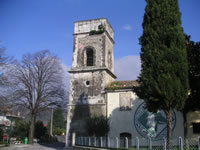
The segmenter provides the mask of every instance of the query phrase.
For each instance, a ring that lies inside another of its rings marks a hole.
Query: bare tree
[[[3,85],[6,78],[5,77],[4,75],[3,77],[3,73],[5,69],[5,68],[8,64],[10,60],[10,58],[9,57],[5,55],[5,48],[1,47],[0,48],[0,86],[2,86]]]
[[[63,84],[63,72],[60,61],[56,56],[52,55],[49,51],[45,50],[46,51],[40,51],[36,53],[24,55],[21,62],[16,65],[16,70],[12,76],[12,80],[15,84],[14,91],[12,95],[13,104],[17,106],[21,105],[29,110],[31,118],[30,120],[29,139],[29,143],[31,144],[33,143],[34,125],[35,124],[37,115],[42,111],[44,111],[50,107],[60,103],[65,98],[65,92]]]
[[[14,64],[14,62],[15,62],[13,58],[6,55],[5,53],[5,49],[4,47],[0,47],[0,113],[4,113],[3,114],[10,110],[11,109],[7,109],[9,108],[9,103],[7,95],[7,91],[6,91],[9,86],[8,78],[7,77],[6,73],[10,65],[10,64]]]

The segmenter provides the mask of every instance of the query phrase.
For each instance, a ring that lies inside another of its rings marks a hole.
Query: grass
[[[4,141],[0,141],[1,146],[3,144],[7,144],[7,141],[2,142]]]

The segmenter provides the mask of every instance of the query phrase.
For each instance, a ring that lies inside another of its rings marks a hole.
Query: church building
[[[166,137],[167,134],[166,117],[163,111],[153,114],[147,111],[144,107],[144,101],[137,96],[134,90],[139,84],[135,81],[117,81],[114,72],[114,31],[107,19],[103,18],[104,19],[95,19],[75,22],[74,33],[74,37],[73,60],[72,67],[69,71],[70,75],[70,94],[68,107],[67,126],[66,140],[67,146],[69,146],[72,138],[72,133],[75,132],[77,136],[86,136],[88,135],[85,129],[85,120],[90,117],[104,116],[109,119],[110,130],[108,134],[109,138],[123,137],[134,138],[136,137],[141,138],[146,138],[150,137],[156,140]],[[176,111],[173,115],[173,137],[184,136],[183,119],[181,112]]]

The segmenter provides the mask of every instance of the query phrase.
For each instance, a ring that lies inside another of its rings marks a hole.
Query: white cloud
[[[132,26],[128,24],[124,26],[123,25],[123,30],[130,31],[132,30]]]
[[[126,56],[119,59],[116,59],[115,62],[115,73],[117,77],[117,80],[136,80],[138,76],[140,73],[141,67],[141,63],[140,56]]]

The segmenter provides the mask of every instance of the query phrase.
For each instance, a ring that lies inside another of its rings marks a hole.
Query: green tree
[[[28,110],[30,114],[29,139],[29,143],[32,144],[33,142],[34,130],[36,119],[39,113],[43,111],[47,110],[51,107],[56,105],[64,100],[65,94],[65,90],[63,82],[63,70],[59,58],[52,54],[48,50],[44,50],[32,54],[28,54],[24,55],[20,63],[17,63],[13,70],[10,82],[12,81],[13,86],[12,87],[12,94],[10,98],[13,105],[16,106],[20,106]]]
[[[66,129],[64,128],[57,128],[59,127],[53,129],[53,135],[61,135],[66,132]]]
[[[64,113],[61,107],[58,107],[54,110],[53,115],[53,135],[62,135],[62,133],[65,133],[65,128],[66,124],[64,120]]]
[[[2,128],[0,128],[0,141],[4,140],[3,139],[3,136],[4,132]]]
[[[65,128],[65,124],[66,126],[64,119],[64,114],[63,110],[59,107],[58,107],[54,110],[53,115],[53,128]]]
[[[179,10],[178,0],[146,0],[147,4],[145,11],[143,23],[143,34],[140,39],[141,49],[141,58],[142,66],[141,73],[138,79],[140,85],[136,91],[137,95],[145,101],[147,109],[152,112],[156,112],[159,110],[163,110],[167,117],[167,129],[168,147],[172,136],[172,115],[174,110],[179,110],[183,108],[185,100],[187,99],[188,89],[188,66],[187,57],[184,34],[181,25],[181,14]]]
[[[193,111],[200,110],[199,99],[200,101],[200,42],[195,42],[191,40],[190,41],[190,36],[185,35],[188,58],[189,79],[189,83],[190,89],[189,88],[188,98],[185,103],[184,109],[181,111],[183,111],[184,121],[184,131],[186,137],[187,135],[187,120],[186,116],[188,112]]]
[[[16,137],[22,140],[26,139],[24,138],[28,136],[28,123],[23,119],[17,119],[15,122],[15,126],[16,124],[14,131],[14,135],[15,133]]]
[[[110,129],[109,125],[108,120],[107,118],[103,116],[99,116],[99,117],[88,118],[86,121],[85,127],[87,132],[90,136],[106,136]]]
[[[47,129],[44,125],[42,121],[37,121],[35,124],[35,128],[34,137],[40,139],[41,137],[46,135],[47,133]]]

